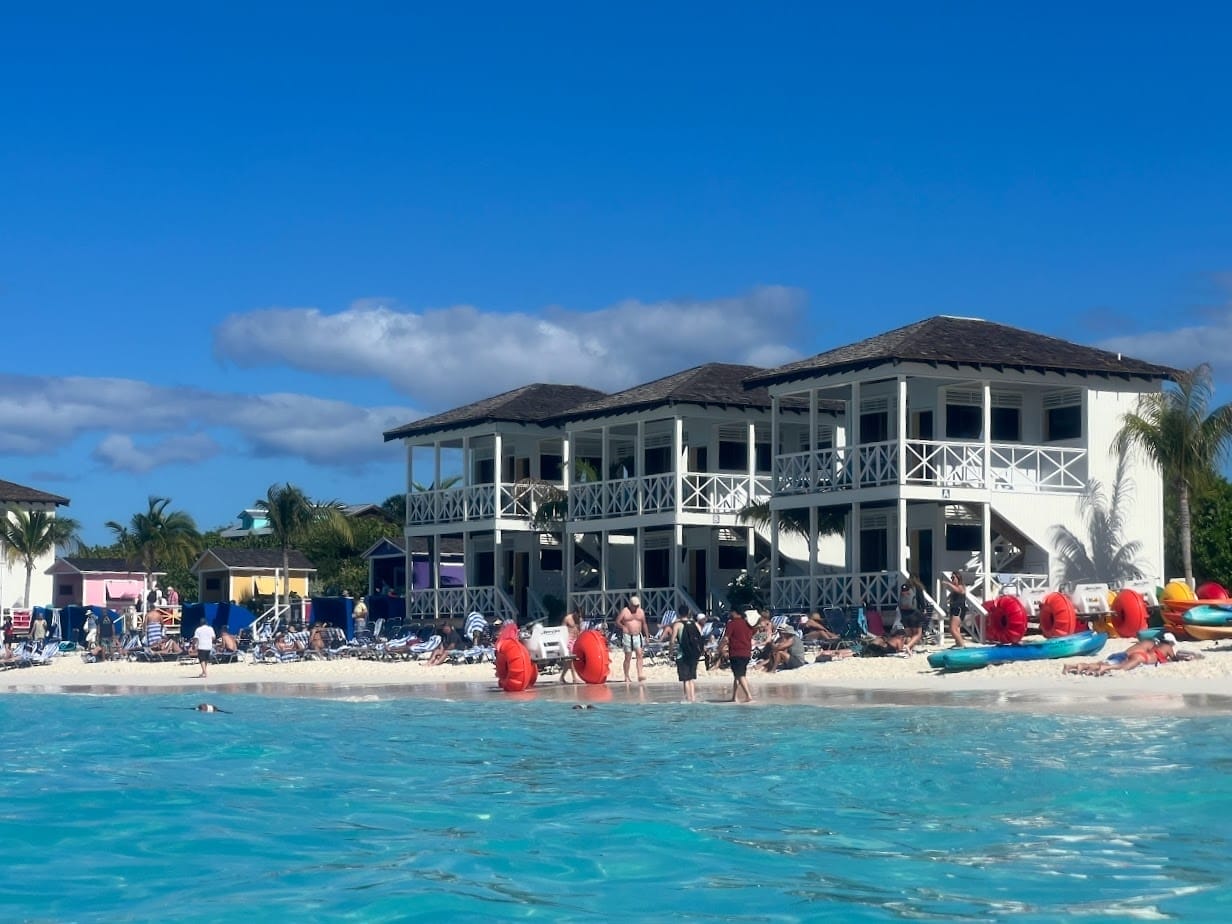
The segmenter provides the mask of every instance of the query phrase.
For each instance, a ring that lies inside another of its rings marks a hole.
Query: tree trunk
[[[289,595],[290,591],[289,582],[289,547],[284,546],[282,550],[283,578],[283,599],[288,608],[287,619],[288,624],[290,624],[290,600]],[[277,592],[276,594],[275,605],[277,613],[278,601]]]
[[[26,573],[23,600],[23,607],[28,608],[30,605],[30,591],[33,567],[34,563],[32,559],[27,558],[25,562],[25,567]]]
[[[1191,535],[1191,524],[1188,485],[1183,482],[1179,485],[1179,494],[1178,513],[1180,538],[1182,547],[1182,557],[1184,576],[1186,582],[1192,590],[1195,586],[1192,564]]]

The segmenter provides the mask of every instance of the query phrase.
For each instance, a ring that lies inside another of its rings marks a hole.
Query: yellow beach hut
[[[278,549],[243,549],[213,548],[204,552],[190,570],[198,577],[198,599],[204,603],[234,602],[243,604],[254,597],[270,597],[283,592],[283,552]],[[301,551],[291,550],[288,555],[290,592],[306,599],[309,594],[309,581],[317,570]]]

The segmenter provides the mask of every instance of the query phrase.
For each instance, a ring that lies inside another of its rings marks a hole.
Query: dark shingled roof
[[[0,479],[0,503],[49,503],[59,506],[69,505],[70,501],[66,498]]]
[[[205,554],[212,555],[224,564],[233,568],[258,568],[281,569],[283,565],[283,552],[279,549],[257,549],[211,548]],[[294,570],[316,570],[315,566],[299,550],[290,550],[288,554],[288,566]]]
[[[495,422],[505,422],[539,424],[580,404],[603,396],[603,392],[580,386],[537,383],[525,386],[458,408],[412,422],[384,433],[385,441]]]
[[[554,418],[553,423],[631,412],[660,406],[695,405],[770,410],[771,397],[765,388],[746,388],[743,383],[750,375],[766,371],[754,366],[732,364],[712,363],[695,367],[678,373],[582,404]]]
[[[120,573],[143,574],[145,569],[139,563],[131,562],[119,557],[109,557],[95,558],[71,556],[67,556],[59,559],[83,573]],[[155,574],[161,574],[165,573],[156,570]]]
[[[1168,379],[1178,374],[1175,369],[984,320],[943,316],[937,316],[759,374],[750,375],[745,384],[752,388],[827,374],[905,363],[1048,371],[1129,378]]]

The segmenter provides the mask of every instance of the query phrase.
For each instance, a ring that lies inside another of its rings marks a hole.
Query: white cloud
[[[774,366],[800,357],[794,346],[803,322],[804,296],[798,289],[767,285],[735,297],[714,300],[626,301],[589,313],[551,306],[540,314],[484,312],[470,305],[414,312],[377,300],[362,300],[333,315],[314,308],[268,308],[230,316],[215,330],[214,355],[246,367],[277,363],[313,373],[379,378],[432,409],[444,409],[532,382],[579,384],[614,391],[706,362],[725,361]]]
[[[1098,344],[1101,348],[1122,353],[1127,356],[1159,363],[1182,369],[1192,368],[1204,362],[1211,364],[1216,381],[1227,381],[1232,375],[1232,304],[1206,315],[1203,322],[1167,330],[1160,330],[1108,338]]]
[[[193,463],[206,460],[219,452],[219,445],[207,434],[199,433],[151,441],[138,445],[130,436],[112,433],[103,439],[92,453],[93,458],[114,470],[141,474],[165,465],[183,462]]]
[[[164,387],[129,379],[0,375],[0,452],[32,456],[91,434],[103,434],[91,456],[105,467],[136,473],[227,451],[242,455],[297,457],[316,464],[358,469],[383,451],[382,432],[419,415],[417,411],[403,407],[364,408],[344,402],[294,394],[244,395],[184,387]]]

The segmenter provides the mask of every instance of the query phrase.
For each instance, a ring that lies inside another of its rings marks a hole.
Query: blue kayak
[[[1189,625],[1215,627],[1232,626],[1232,607],[1219,605],[1208,605],[1204,604],[1191,607],[1183,615],[1182,619],[1184,624]]]
[[[1108,638],[1106,633],[1086,631],[1041,641],[1022,644],[952,648],[930,654],[927,659],[930,666],[941,670],[954,671],[969,670],[1006,662],[1051,659],[1094,654],[1101,650]]]

